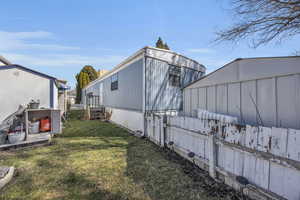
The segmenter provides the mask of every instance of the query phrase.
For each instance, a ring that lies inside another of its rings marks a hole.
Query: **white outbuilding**
[[[289,57],[269,57],[237,59],[229,63],[213,72],[190,84],[184,88],[184,112],[189,115],[195,115],[195,109],[199,108],[213,112],[238,117],[240,122],[249,124],[300,129],[300,57],[294,56]]]
[[[0,122],[8,116],[17,110],[20,104],[26,105],[32,100],[40,102],[40,107],[46,108],[59,109],[59,102],[58,97],[59,93],[60,85],[56,78],[33,70],[19,65],[4,65],[0,67]]]

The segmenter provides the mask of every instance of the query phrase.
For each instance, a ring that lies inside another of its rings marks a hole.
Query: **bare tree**
[[[217,37],[216,41],[229,41],[234,42],[238,41],[242,39],[250,39],[254,48],[264,44],[268,43],[273,40],[281,41],[282,39],[286,39],[294,36],[300,34],[300,0],[232,0],[233,10],[235,14],[235,18],[237,22],[231,27],[227,29],[217,32]]]
[[[296,51],[291,55],[296,56],[300,56],[300,51]]]

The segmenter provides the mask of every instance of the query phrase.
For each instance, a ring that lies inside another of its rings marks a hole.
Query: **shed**
[[[59,109],[58,98],[58,91],[60,88],[57,83],[57,79],[53,77],[33,70],[19,65],[6,65],[4,66],[0,66],[0,123],[6,117],[17,110],[18,106],[21,104],[28,104],[32,100],[40,100],[40,107]]]
[[[237,59],[229,63],[213,72],[190,84],[184,88],[184,112],[188,115],[195,115],[195,109],[199,108],[214,112],[238,117],[240,122],[249,124],[258,125],[282,127],[300,129],[300,57],[294,56],[289,57],[269,57],[251,58]]]

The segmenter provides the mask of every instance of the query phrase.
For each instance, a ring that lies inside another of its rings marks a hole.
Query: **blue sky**
[[[230,0],[212,0],[208,1],[192,0],[187,1],[177,0],[149,0],[145,1],[137,0],[112,0],[108,1],[100,0],[45,0],[41,1],[35,0],[20,1],[12,0],[1,2],[0,23],[0,53],[14,63],[23,65],[59,78],[67,80],[73,88],[75,84],[75,75],[85,64],[91,64],[97,69],[110,69],[123,60],[144,46],[153,46],[160,35],[168,44],[172,50],[192,58],[205,65],[210,72],[236,58],[243,57],[279,56],[292,55],[299,47],[300,41],[299,37],[285,41],[280,44],[274,43],[254,49],[250,48],[247,41],[234,44],[227,43],[217,44],[213,43],[216,31],[233,23],[233,17],[226,4]]]

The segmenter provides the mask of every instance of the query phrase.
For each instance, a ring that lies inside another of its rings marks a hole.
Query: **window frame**
[[[111,91],[118,90],[118,73],[113,74],[110,78],[111,82]]]
[[[169,85],[173,87],[181,87],[182,83],[181,85],[181,69],[182,71],[181,67],[176,66],[172,65],[171,64],[168,71],[169,77]]]

